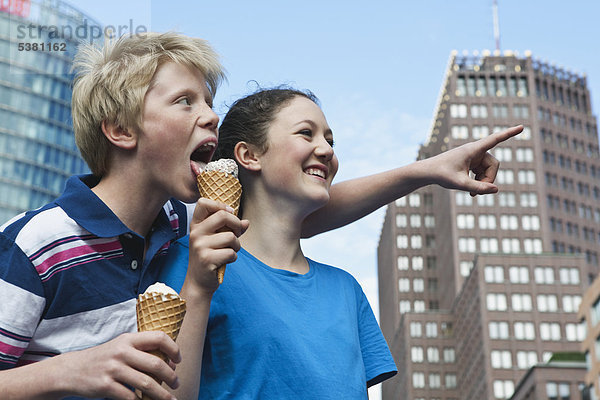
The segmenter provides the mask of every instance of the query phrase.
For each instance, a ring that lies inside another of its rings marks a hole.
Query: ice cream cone
[[[176,295],[153,292],[148,292],[138,296],[136,307],[138,332],[151,331],[164,331],[171,339],[176,340],[183,321],[186,310],[185,300]],[[151,351],[149,352],[165,361],[168,361],[167,357],[160,351]],[[150,398],[141,393],[141,400],[149,400]]]
[[[206,198],[224,203],[233,208],[236,216],[239,210],[242,188],[238,179],[233,175],[225,172],[217,171],[204,171],[197,176],[197,180],[198,186],[201,196]],[[223,281],[224,275],[226,265],[221,265],[217,271],[217,277],[220,285]]]

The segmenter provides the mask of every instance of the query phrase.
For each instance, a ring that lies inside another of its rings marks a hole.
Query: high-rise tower
[[[72,75],[70,71],[72,60],[79,42],[100,39],[100,24],[74,7],[61,0],[16,0],[2,3],[0,10],[0,224],[22,211],[38,207],[56,198],[62,191],[66,177],[86,172],[87,168],[80,156],[74,140],[70,110]]]
[[[472,197],[467,193],[446,190],[435,186],[425,187],[388,206],[378,250],[381,325],[401,371],[397,378],[383,385],[384,399],[508,399],[528,367],[547,360],[554,351],[579,351],[584,332],[576,317],[583,290],[599,270],[600,232],[600,162],[596,119],[592,114],[590,96],[585,77],[533,59],[530,54],[520,57],[510,52],[469,55],[451,54],[428,139],[420,149],[418,159],[426,158],[517,124],[525,125],[523,133],[492,150],[502,164],[496,180],[501,190],[498,194]]]

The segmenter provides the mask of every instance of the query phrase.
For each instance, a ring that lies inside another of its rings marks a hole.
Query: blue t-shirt
[[[393,376],[397,370],[387,345],[368,302],[360,286],[352,276],[343,270],[309,260],[310,271],[303,275],[269,267],[241,248],[237,261],[227,266],[224,282],[215,293],[212,300],[203,359],[200,393],[200,399],[340,399],[367,399],[367,387]],[[188,262],[188,237],[174,244],[160,279],[177,290],[182,288]]]

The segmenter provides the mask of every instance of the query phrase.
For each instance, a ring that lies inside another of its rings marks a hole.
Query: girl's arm
[[[519,125],[502,132],[495,133],[485,138],[458,147],[430,158],[417,161],[406,166],[369,176],[354,179],[333,185],[330,191],[330,200],[327,205],[309,216],[303,223],[302,236],[308,237],[344,226],[365,216],[379,208],[424,186],[431,184],[437,184],[448,189],[457,189],[467,191],[474,195],[496,193],[499,188],[493,184],[500,164],[488,151],[500,143],[518,134],[523,130],[523,126]],[[470,171],[474,172],[474,178],[469,175]]]

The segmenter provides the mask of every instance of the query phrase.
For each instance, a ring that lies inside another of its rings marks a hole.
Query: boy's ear
[[[242,141],[237,143],[234,148],[234,155],[238,163],[245,169],[256,172],[261,170],[260,160],[258,157],[258,153],[256,147],[252,145]]]
[[[136,147],[137,141],[137,137],[136,133],[131,130],[125,129],[114,123],[106,121],[102,121],[102,130],[104,134],[107,138],[113,145],[122,149],[132,149]]]

